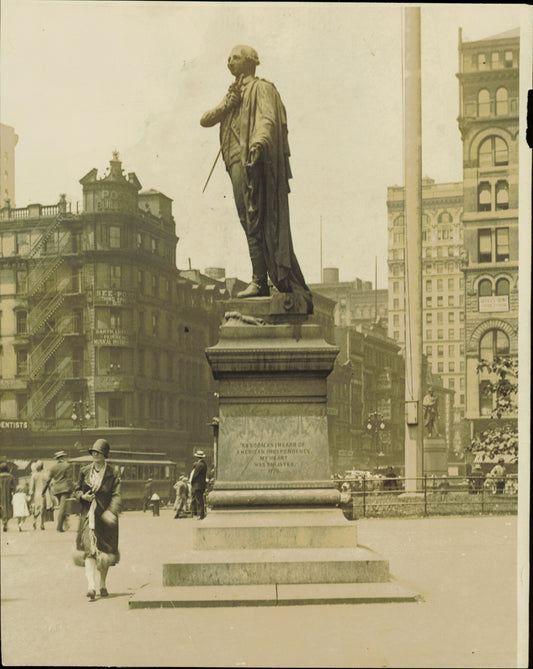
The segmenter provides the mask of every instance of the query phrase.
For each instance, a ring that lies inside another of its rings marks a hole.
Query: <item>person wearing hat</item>
[[[178,480],[174,487],[176,490],[176,498],[174,504],[175,514],[174,519],[178,519],[182,511],[186,512],[187,501],[189,496],[189,487],[187,479],[185,476],[181,475]]]
[[[142,507],[143,513],[148,509],[151,503],[151,498],[153,493],[152,486],[153,481],[152,478],[148,478],[146,483],[144,486],[143,509]]]
[[[504,458],[500,457],[497,464],[492,468],[490,475],[494,479],[496,490],[495,489],[496,494],[503,494],[505,486],[506,474],[506,470],[504,464]]]
[[[64,527],[66,500],[69,497],[72,490],[72,470],[66,452],[62,450],[53,454],[56,462],[50,470],[48,481],[45,486],[42,495],[44,496],[49,486],[53,495],[57,498],[59,507],[58,511],[57,526],[57,532],[64,532]]]
[[[96,571],[100,572],[100,597],[107,597],[106,578],[109,567],[118,563],[120,559],[118,544],[118,517],[121,503],[119,474],[106,462],[110,449],[109,443],[103,439],[97,439],[89,450],[93,462],[81,469],[74,495],[80,503],[82,508],[76,540],[76,548],[82,554],[88,586],[87,595],[91,601],[95,599],[96,591]],[[76,565],[81,563],[75,559]]]
[[[191,472],[189,481],[190,481],[192,501],[192,510],[193,518],[197,512],[199,520],[202,520],[205,516],[205,510],[204,495],[206,487],[206,482],[207,466],[205,460],[205,453],[201,450],[199,450],[194,453],[195,462]]]
[[[0,462],[0,514],[2,522],[2,528],[5,533],[8,528],[8,520],[13,517],[12,496],[16,488],[14,478],[10,472],[9,466],[7,462]]]
[[[479,463],[474,466],[469,482],[470,494],[476,494],[482,492],[484,484],[485,479],[485,475],[480,464]]]
[[[36,530],[38,520],[41,531],[44,529],[45,516],[48,510],[52,510],[52,521],[53,519],[53,503],[50,493],[46,494],[49,482],[49,475],[43,470],[43,461],[37,460],[32,467],[32,475],[31,473],[29,492],[33,517],[33,529]]]

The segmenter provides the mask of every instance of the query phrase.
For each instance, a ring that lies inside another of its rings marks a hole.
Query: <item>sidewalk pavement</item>
[[[244,607],[177,609],[128,609],[128,598],[145,585],[162,584],[162,563],[180,550],[192,548],[192,526],[200,521],[188,519],[173,520],[173,511],[164,508],[158,518],[141,512],[126,512],[120,519],[121,563],[110,570],[108,577],[109,598],[87,600],[84,570],[72,563],[75,529],[59,534],[50,522],[44,531],[17,531],[15,521],[1,537],[1,616],[2,664],[10,666],[198,666],[315,667],[512,667],[517,665],[517,587],[516,562],[517,516],[406,519],[367,519],[357,521],[359,542],[388,558],[392,575],[424,596],[421,603],[310,605],[275,607]]]

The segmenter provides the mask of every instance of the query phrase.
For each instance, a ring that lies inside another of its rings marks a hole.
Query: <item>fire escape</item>
[[[68,276],[61,277],[59,269],[63,264],[67,253],[71,252],[71,233],[61,224],[76,219],[73,214],[61,212],[51,223],[31,248],[28,257],[30,268],[28,274],[28,301],[30,306],[28,316],[28,331],[34,343],[28,357],[29,397],[27,408],[27,416],[30,421],[41,420],[48,404],[58,395],[70,373],[72,363],[67,356],[57,356],[65,340],[65,335],[72,332],[72,319],[61,314],[60,308],[64,302],[72,278]],[[54,362],[54,354],[57,365],[47,365],[48,361]]]

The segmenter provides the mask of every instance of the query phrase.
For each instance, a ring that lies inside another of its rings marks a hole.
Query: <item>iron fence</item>
[[[346,516],[351,518],[408,516],[492,514],[513,514],[517,512],[518,492],[518,476],[508,474],[503,480],[488,476],[486,478],[453,476],[431,477],[359,478],[340,481],[342,491],[350,493],[350,501],[342,504]]]

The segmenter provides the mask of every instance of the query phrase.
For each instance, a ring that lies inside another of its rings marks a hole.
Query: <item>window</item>
[[[111,281],[111,288],[117,289],[121,288],[122,283],[121,278],[121,265],[113,265],[110,267]]]
[[[16,330],[17,334],[25,334],[27,331],[27,311],[18,311],[16,315]]]
[[[444,353],[444,348],[442,345],[438,345],[437,348],[437,356],[439,357],[443,357]]]
[[[454,329],[449,329],[448,332],[448,339],[453,339],[455,338],[455,334]]]
[[[139,311],[138,324],[139,331],[139,335],[143,336],[145,333],[145,312],[143,311]]]
[[[478,297],[487,297],[492,295],[492,282],[488,279],[484,279],[479,282],[478,287]]]
[[[400,335],[399,331],[395,331],[394,334],[393,338],[397,341],[399,341],[400,337]]]
[[[23,294],[27,292],[27,270],[16,270],[16,294]]]
[[[496,185],[496,210],[507,210],[509,207],[509,194],[508,185],[507,181],[498,181]]]
[[[426,297],[426,307],[431,307],[432,303],[432,297]]]
[[[496,283],[496,292],[495,294],[499,296],[509,295],[510,289],[509,285],[509,281],[505,278],[500,278]]]
[[[71,332],[78,334],[83,334],[83,311],[80,309],[76,309],[72,311],[72,320],[71,325],[72,327]]]
[[[453,219],[451,214],[449,212],[445,211],[439,215],[438,220],[439,223],[451,223]]]
[[[393,243],[396,244],[403,244],[404,242],[404,232],[405,231],[401,230],[399,231],[395,231],[393,234]]]
[[[454,389],[455,387],[455,379],[452,377],[451,376],[448,380],[448,386],[450,389]]]
[[[464,322],[465,316],[463,311],[462,311],[460,312],[459,313],[459,320],[460,322]]]
[[[399,300],[398,298],[394,298],[393,301],[393,309],[399,309]]]
[[[448,314],[448,323],[454,323],[455,312],[451,311]]]
[[[110,397],[108,406],[109,410],[109,427],[123,427],[125,423],[124,416],[124,401],[122,397]]]
[[[27,350],[23,349],[18,349],[16,353],[16,362],[17,376],[23,376],[27,374]]]
[[[508,355],[510,351],[509,339],[504,331],[497,329],[487,331],[484,336],[481,338],[479,346],[479,357],[491,363],[496,357]]]
[[[453,361],[449,361],[448,364],[448,371],[451,372],[455,372],[455,362]]]
[[[159,378],[160,372],[160,356],[159,351],[154,351],[152,355],[152,377],[155,378]]]
[[[449,291],[453,291],[454,289],[454,280],[453,278],[449,278],[448,281],[447,286],[448,284],[448,289]]]
[[[478,187],[478,211],[491,211],[491,186],[489,182],[481,182]]]
[[[428,340],[432,340],[433,338],[432,331],[431,329],[427,329],[426,334],[426,339]]]
[[[443,306],[443,296],[437,296],[437,306],[439,307]]]
[[[448,346],[448,353],[449,357],[454,357],[455,355],[455,346],[452,344]]]
[[[393,223],[394,226],[403,226],[404,224],[404,216],[402,215],[396,218]]]
[[[443,373],[444,371],[444,363],[442,362],[438,362],[437,367],[437,372],[439,373]]]
[[[431,292],[432,290],[432,281],[431,279],[427,279],[426,282],[426,292]]]
[[[121,227],[117,226],[109,226],[108,231],[109,229],[109,248],[121,248]]]
[[[156,312],[152,312],[152,336],[156,337],[159,333],[159,316]]]
[[[75,347],[72,352],[72,377],[77,378],[83,376],[83,348],[79,347]]]
[[[443,312],[441,311],[440,310],[437,314],[437,322],[438,324],[442,324],[443,322]]]
[[[485,89],[481,89],[478,94],[478,116],[482,117],[486,117],[490,115],[490,107],[491,107],[489,90]]]
[[[142,249],[143,247],[143,234],[139,232],[137,234],[137,247],[138,249]]]
[[[496,262],[509,261],[509,228],[496,228]]]
[[[158,297],[158,279],[157,275],[152,275],[152,295],[156,297]]]
[[[23,256],[28,254],[30,249],[29,237],[29,233],[25,232],[20,232],[16,234],[16,254]]]
[[[396,295],[397,294],[399,293],[399,282],[395,281],[393,284],[393,291]]]
[[[393,324],[395,327],[399,327],[399,316],[398,314],[394,314],[393,319]]]
[[[153,254],[156,254],[158,249],[158,240],[154,238],[151,238],[151,250]]]
[[[430,312],[426,313],[426,323],[432,323],[432,314],[433,313]]]
[[[448,298],[448,306],[454,306],[454,295],[449,295]]]
[[[76,267],[72,268],[69,293],[80,293],[80,288],[81,280],[80,282],[81,269]]]
[[[492,52],[491,55],[491,68],[494,69],[499,69],[500,67],[499,52]]]
[[[426,355],[430,357],[432,356],[432,346],[428,345],[427,347],[426,345]]]
[[[487,62],[486,55],[483,53],[479,53],[477,56],[477,60],[478,70],[486,70],[487,68]]]
[[[17,418],[23,420],[27,419],[27,408],[28,398],[26,394],[17,394]]]
[[[144,293],[144,273],[142,270],[138,270],[137,278],[138,288],[139,293],[142,294]]]
[[[495,136],[490,136],[481,143],[478,152],[478,157],[479,167],[483,168],[506,165],[508,164],[508,147],[505,141],[499,137]]]
[[[510,50],[506,51],[505,50],[504,59],[504,64],[506,68],[509,68],[513,66],[513,52]]]
[[[506,88],[501,87],[497,89],[496,94],[496,115],[508,115],[508,92]]]
[[[120,310],[111,308],[110,311],[110,329],[122,329],[122,314]]]
[[[437,290],[438,292],[442,292],[443,290],[443,279],[438,279],[437,282]]]
[[[478,262],[483,263],[492,261],[492,250],[491,229],[479,229],[478,232]]]
[[[444,338],[444,334],[442,329],[438,329],[440,330],[437,330],[437,339],[442,339]]]

